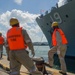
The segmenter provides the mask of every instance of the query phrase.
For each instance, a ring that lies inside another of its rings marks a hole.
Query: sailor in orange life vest
[[[0,60],[2,57],[3,51],[4,39],[2,36],[2,33],[0,31]]]
[[[13,28],[10,28],[7,32],[7,39],[8,45],[10,49],[9,54],[9,58],[11,65],[11,69],[10,67],[11,71],[10,75],[20,75],[20,69],[22,64],[28,71],[29,71],[31,75],[41,75],[43,74],[39,71],[37,69],[33,62],[29,56],[26,51],[26,48],[29,47],[29,49],[30,49],[33,56],[35,55],[34,49],[32,43],[32,42],[29,36],[26,31],[26,30],[21,27],[20,27],[18,19],[14,18],[11,18],[10,21],[10,26]]]
[[[48,55],[49,63],[50,67],[53,67],[53,63],[54,59],[53,61],[53,56],[56,52],[57,53],[60,61],[61,69],[59,72],[65,75],[66,75],[67,69],[66,68],[66,64],[64,59],[66,52],[67,48],[67,44],[68,42],[63,31],[58,27],[58,22],[53,22],[52,25],[53,30],[52,37],[52,43],[53,47],[49,50]]]

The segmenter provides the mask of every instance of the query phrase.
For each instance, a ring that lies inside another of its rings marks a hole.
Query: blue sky
[[[12,11],[10,10],[16,9],[24,11],[29,11],[29,13],[33,13],[36,14],[40,13],[40,10],[46,10],[44,11],[49,10],[52,6],[56,6],[55,5],[58,0],[0,0],[0,14],[2,12],[6,12],[7,10]]]
[[[6,33],[9,28],[10,28],[9,23],[9,21],[11,17],[15,17],[19,19],[17,20],[19,20],[22,27],[26,29],[32,40],[34,43],[36,41],[36,37],[38,42],[40,41],[42,36],[43,36],[42,42],[43,41],[47,41],[44,35],[41,30],[37,24],[35,20],[36,18],[37,17],[41,14],[39,13],[45,13],[46,10],[50,11],[51,7],[57,5],[55,4],[59,1],[57,0],[0,0],[0,32],[2,32],[5,37],[6,35]],[[42,11],[43,9],[43,12]]]

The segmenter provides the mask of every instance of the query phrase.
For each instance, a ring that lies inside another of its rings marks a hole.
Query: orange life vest
[[[1,45],[4,43],[4,39],[1,35],[0,37],[0,45]]]
[[[22,28],[18,27],[15,27],[11,28],[9,31],[8,29],[7,35],[7,39],[10,50],[20,50],[28,48],[27,47],[26,42],[25,44],[24,39],[22,33]]]
[[[56,32],[57,30],[60,34],[62,40],[62,44],[67,44],[68,42],[62,30],[60,29],[55,29],[52,35],[52,42],[53,46],[56,46],[57,45],[56,36]]]

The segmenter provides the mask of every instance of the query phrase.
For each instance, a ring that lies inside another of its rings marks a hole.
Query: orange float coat
[[[67,44],[68,42],[62,30],[60,29],[55,29],[52,35],[52,42],[53,46],[56,46],[57,45],[56,36],[56,32],[57,30],[60,34],[62,40],[62,44]]]
[[[7,39],[10,50],[20,50],[28,48],[27,47],[26,42],[25,44],[24,39],[22,33],[22,28],[20,27],[15,27],[11,28],[9,31],[8,29],[7,35]]]
[[[1,45],[4,43],[4,39],[1,35],[0,37],[0,45]]]

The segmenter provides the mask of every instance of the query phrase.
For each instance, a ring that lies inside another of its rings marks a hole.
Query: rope
[[[41,43],[43,38],[43,33],[42,36],[40,40]],[[39,46],[37,46],[36,50],[40,49],[39,48]]]
[[[9,68],[4,66],[1,64],[0,65],[1,70],[0,71],[2,71],[6,73],[9,74],[10,73],[10,69]],[[2,69],[3,69],[4,70],[2,70]]]
[[[10,73],[4,70],[0,69],[0,71],[4,72],[8,74]]]
[[[6,67],[1,64],[0,65],[1,69],[0,70],[1,71],[6,73],[9,74],[11,73],[10,68]],[[22,73],[29,74],[31,73],[20,71]]]

